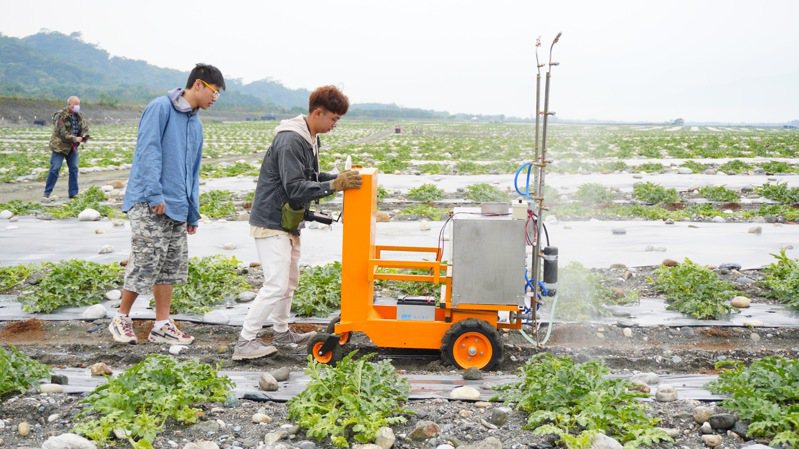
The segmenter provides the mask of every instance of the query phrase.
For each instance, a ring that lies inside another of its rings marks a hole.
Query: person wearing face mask
[[[70,199],[76,196],[79,192],[78,181],[78,146],[88,140],[88,124],[80,110],[80,99],[76,96],[71,96],[67,101],[67,107],[53,115],[54,129],[50,141],[51,156],[50,165],[43,196],[43,200],[48,200],[58,179],[60,170],[65,158],[67,162],[69,176],[68,181],[68,195]]]
[[[289,328],[288,323],[293,296],[299,280],[300,234],[303,221],[309,219],[308,214],[311,201],[348,189],[360,188],[362,180],[358,171],[346,170],[338,174],[321,172],[319,161],[320,135],[333,130],[341,117],[348,111],[349,100],[336,86],[322,86],[310,94],[308,114],[285,120],[276,128],[276,134],[264,157],[256,187],[250,217],[250,235],[254,238],[264,277],[263,284],[247,314],[233,352],[233,360],[255,359],[272,355],[278,352],[276,346],[294,347],[305,344],[314,336],[314,332],[298,333]],[[270,316],[274,324],[271,345],[264,344],[256,335]]]
[[[155,302],[155,321],[147,339],[151,343],[187,345],[194,341],[194,337],[179,329],[170,318],[170,311],[174,284],[185,283],[188,277],[188,255],[187,234],[197,233],[199,218],[199,187],[203,140],[203,128],[198,111],[209,109],[219,98],[226,83],[220,70],[212,65],[197,64],[190,73],[184,88],[176,88],[150,102],[144,110],[139,123],[137,140],[122,209],[128,215],[131,231],[131,251],[126,270],[119,311],[108,327],[114,341],[135,345],[137,341],[130,316],[131,308],[139,295],[152,292]]]

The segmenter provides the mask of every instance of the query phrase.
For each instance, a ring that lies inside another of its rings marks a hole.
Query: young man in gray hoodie
[[[319,171],[319,135],[331,131],[349,108],[348,98],[335,86],[322,86],[310,94],[308,115],[282,121],[276,129],[276,134],[263,160],[252,206],[250,224],[264,275],[264,282],[246,316],[240,336],[234,348],[233,360],[253,359],[268,356],[278,352],[274,345],[296,346],[307,343],[316,333],[294,333],[288,326],[293,293],[299,282],[300,228],[311,201],[333,194],[337,191],[361,187],[361,178],[357,171],[345,171],[337,175]],[[272,345],[266,345],[256,336],[269,316],[274,321]]]

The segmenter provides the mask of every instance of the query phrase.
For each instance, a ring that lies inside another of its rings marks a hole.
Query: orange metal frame
[[[497,321],[498,311],[518,311],[517,306],[468,304],[453,308],[451,300],[452,277],[448,272],[448,265],[441,261],[441,248],[383,245],[375,245],[375,238],[377,207],[377,170],[373,168],[359,168],[362,179],[361,189],[352,189],[344,191],[341,296],[341,320],[335,327],[335,333],[364,332],[378,347],[401,348],[440,349],[444,335],[453,323],[470,318],[482,319],[497,328],[521,328],[521,322],[501,323]],[[397,305],[375,305],[374,280],[412,281],[425,282],[442,285],[442,299],[440,307],[436,307],[435,320],[397,320]],[[435,260],[395,260],[382,258],[383,252],[427,253],[435,256]],[[429,270],[430,274],[379,273],[380,268],[420,269]]]

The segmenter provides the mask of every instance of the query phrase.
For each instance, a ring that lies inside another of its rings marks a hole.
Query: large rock
[[[660,402],[672,402],[678,400],[677,390],[672,385],[668,384],[662,384],[658,389],[655,396],[655,399]]]
[[[9,219],[15,215],[10,211],[8,210],[2,210],[4,211],[0,212],[0,219]]]
[[[735,296],[731,301],[731,305],[736,308],[749,308],[751,303],[751,299],[747,297],[743,296]]]
[[[256,295],[257,296],[255,292],[249,291],[243,291],[237,296],[236,301],[240,303],[246,303],[251,301],[255,299]]]
[[[507,422],[512,410],[510,407],[496,407],[489,412],[488,421],[492,424],[498,427],[502,427]]]
[[[109,300],[113,301],[121,299],[121,291],[117,289],[112,289],[114,290],[110,290],[105,293],[105,297],[108,301]]]
[[[96,304],[87,308],[82,314],[82,319],[93,320],[105,318],[107,312],[105,307],[101,304]]]
[[[419,421],[411,432],[408,436],[411,440],[416,441],[422,441],[426,440],[435,436],[439,433],[439,426],[435,423],[431,421]]]
[[[259,380],[259,386],[262,390],[267,391],[277,391],[279,387],[278,382],[272,374],[268,373],[262,373],[262,374]]]
[[[694,409],[693,414],[694,421],[698,424],[702,424],[708,421],[708,419],[716,413],[716,409],[713,407],[699,406]]]
[[[44,394],[56,394],[64,392],[64,387],[58,384],[44,383],[39,385],[39,391]]]
[[[722,441],[722,437],[719,435],[702,435],[702,439],[705,445],[709,447],[714,448],[720,445]]]
[[[590,448],[593,449],[623,449],[623,446],[616,440],[612,438],[600,433],[601,434],[596,434],[592,440]]]
[[[464,380],[478,380],[482,379],[482,373],[479,369],[474,367],[471,367],[465,370],[464,369],[462,376]]]
[[[252,417],[252,422],[255,423],[261,424],[262,423],[266,424],[270,423],[274,420],[271,416],[261,413],[255,413]]]
[[[106,364],[102,362],[99,362],[94,364],[90,367],[90,371],[92,376],[109,376],[113,374],[112,369]]]
[[[91,441],[78,435],[71,433],[67,433],[60,435],[51,437],[44,442],[41,447],[43,449],[97,449],[96,445]]]
[[[78,216],[78,221],[98,221],[101,217],[100,212],[91,208],[87,208],[82,211]]]
[[[219,446],[215,442],[211,441],[203,440],[199,440],[201,441],[191,442],[186,444],[182,449],[219,449]]]
[[[393,430],[389,427],[382,427],[377,430],[375,443],[382,449],[390,449],[394,444],[396,440]]]
[[[288,380],[290,375],[290,371],[289,368],[284,366],[277,369],[271,372],[271,374],[274,378],[275,380],[279,382],[283,382]]]
[[[630,379],[632,382],[636,382],[641,383],[647,385],[655,385],[659,384],[660,380],[659,376],[657,374],[650,372],[645,373],[641,373],[633,375]]]
[[[732,429],[737,419],[735,415],[727,413],[722,413],[711,416],[708,421],[713,429],[719,431],[724,431]]]
[[[450,399],[459,400],[479,400],[480,396],[480,392],[476,388],[469,386],[463,386],[453,389],[450,393]]]
[[[458,449],[502,449],[502,442],[498,439],[494,437],[489,437],[484,440],[476,442],[470,444],[462,445],[458,446]]]

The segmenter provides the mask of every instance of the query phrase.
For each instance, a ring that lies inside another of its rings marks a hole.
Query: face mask
[[[72,109],[72,112],[77,113],[80,111],[80,105],[74,105]]]

